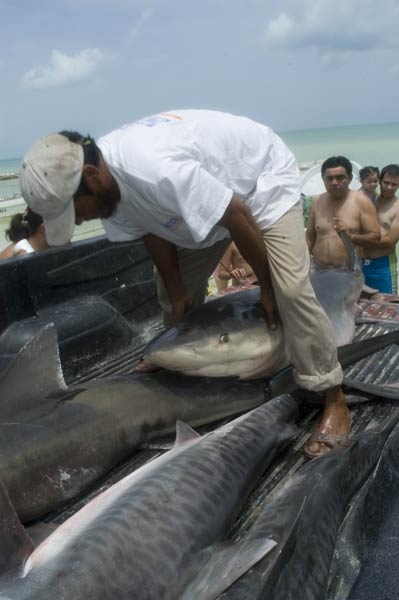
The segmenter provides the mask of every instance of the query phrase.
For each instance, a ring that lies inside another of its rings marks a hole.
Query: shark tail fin
[[[361,271],[361,267],[359,259],[356,250],[355,246],[345,230],[338,233],[342,241],[346,251],[347,255],[347,266],[350,271]]]

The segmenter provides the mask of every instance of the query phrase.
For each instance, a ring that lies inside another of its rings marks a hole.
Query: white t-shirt
[[[249,207],[261,230],[267,229],[292,207],[299,199],[300,177],[294,157],[279,137],[269,128],[246,118],[214,111],[198,110],[178,110],[152,116],[122,127],[99,139],[97,143],[109,168],[120,188],[121,199],[111,217],[103,220],[104,230],[111,241],[134,240],[151,233],[168,240],[180,247],[189,248],[207,247],[229,236],[226,229],[216,225],[225,212],[234,192]]]

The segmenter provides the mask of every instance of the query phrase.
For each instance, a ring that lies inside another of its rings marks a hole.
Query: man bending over
[[[350,430],[349,414],[341,387],[342,370],[338,362],[334,335],[329,321],[316,299],[309,280],[309,256],[306,245],[300,197],[300,175],[294,157],[279,137],[269,128],[246,118],[208,110],[178,110],[150,116],[116,130],[94,142],[92,138],[69,132],[47,136],[34,144],[23,159],[20,175],[21,190],[28,204],[44,218],[48,243],[58,245],[69,241],[75,223],[101,217],[110,241],[142,239],[157,268],[158,296],[168,323],[180,319],[189,307],[204,301],[208,280],[232,239],[259,281],[261,299],[269,325],[276,329],[280,315],[297,384],[308,390],[325,391],[325,405],[317,436],[305,447],[309,456],[317,456],[340,444]]]

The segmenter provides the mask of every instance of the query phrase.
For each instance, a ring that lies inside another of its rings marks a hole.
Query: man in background
[[[306,234],[309,251],[313,257],[316,268],[339,268],[346,264],[347,256],[345,247],[338,233],[344,230],[356,246],[365,246],[379,240],[380,236],[376,211],[371,200],[362,193],[351,190],[349,186],[352,179],[352,164],[348,158],[341,156],[333,156],[324,161],[321,167],[322,178],[327,192],[315,198],[312,203]]]
[[[380,193],[377,197],[375,205],[381,234],[381,238],[366,246],[363,252],[363,270],[366,284],[371,287],[377,289],[381,292],[397,294],[398,290],[397,281],[397,272],[398,268],[396,252],[396,244],[399,239],[399,203],[396,193],[399,187],[399,164],[390,164],[382,169],[380,177]]]

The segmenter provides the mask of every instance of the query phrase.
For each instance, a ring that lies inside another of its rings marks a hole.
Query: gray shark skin
[[[255,520],[241,541],[246,541],[263,536],[277,540],[277,547],[220,596],[220,600],[253,600],[266,598],[270,600],[321,600],[326,597],[332,560],[340,526],[344,520],[348,504],[372,473],[381,456],[385,443],[398,422],[399,414],[396,410],[394,415],[377,428],[364,431],[353,439],[349,446],[329,453],[308,463],[294,474],[276,493]],[[357,533],[363,529],[359,526]]]
[[[151,342],[144,351],[144,359],[150,363],[166,369],[190,375],[213,377],[237,376],[243,379],[270,376],[289,364],[285,351],[283,331],[281,325],[273,332],[265,322],[264,312],[259,299],[259,289],[255,288],[215,299],[189,312],[181,321]],[[363,284],[363,276],[361,271],[336,270],[314,271],[311,275],[311,281],[319,301],[331,321],[338,346],[347,344],[353,339],[355,328],[355,318],[358,311],[357,302],[360,296]]]
[[[254,408],[264,402],[262,382],[240,382],[229,380],[199,380],[194,385],[191,379],[169,373],[139,374],[123,377],[98,380],[82,386],[67,388],[64,384],[60,365],[55,328],[49,325],[23,347],[14,362],[0,380],[0,477],[22,522],[37,518],[58,507],[95,482],[142,443],[150,439],[174,433],[177,419],[195,426],[207,423]]]
[[[0,550],[0,598],[11,600],[124,600],[168,600],[183,599],[210,600],[224,591],[231,583],[270,551],[276,543],[263,537],[243,544],[220,543],[226,536],[255,481],[298,431],[293,422],[297,415],[297,403],[291,396],[283,396],[267,403],[202,437],[182,423],[178,428],[175,448],[135,471],[98,496],[64,523],[32,552],[30,541],[17,519],[3,487],[0,493],[0,535],[2,542]],[[201,566],[201,579],[207,582],[200,595],[192,595],[191,588],[196,586],[196,575]]]
[[[347,256],[346,258],[347,268],[350,271],[362,271],[361,266],[359,258],[357,254],[356,249],[348,234],[345,230],[337,232],[345,248]]]
[[[394,520],[397,513],[397,506],[399,495],[399,474],[398,463],[399,441],[399,424],[397,424],[388,438],[372,474],[350,503],[350,508],[340,529],[331,566],[329,587],[327,596],[328,600],[339,600],[348,598],[352,600],[380,599],[393,600],[398,597],[397,580],[397,524]]]

